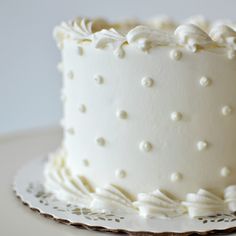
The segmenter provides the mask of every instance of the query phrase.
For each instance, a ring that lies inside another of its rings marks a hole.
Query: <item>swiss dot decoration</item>
[[[181,59],[182,55],[182,52],[178,50],[174,49],[170,51],[170,57],[172,60],[176,60],[176,61]]]
[[[143,77],[141,81],[142,86],[145,87],[152,87],[154,83],[154,80],[150,77]]]
[[[182,175],[180,174],[181,173],[175,172],[171,174],[170,178],[171,182],[178,182],[182,179]]]
[[[125,171],[121,169],[117,169],[115,172],[115,176],[120,179],[127,177],[126,176],[126,172]]]
[[[77,53],[78,51],[78,55],[82,56],[83,54],[83,48],[80,46],[78,46]]]
[[[66,103],[67,99],[67,97],[63,92],[61,95],[61,101],[64,103]]]
[[[230,106],[226,105],[227,106],[223,106],[221,111],[224,116],[228,116],[231,115],[233,110]]]
[[[98,84],[103,84],[104,82],[104,78],[100,75],[95,75],[94,77],[94,81]]]
[[[210,79],[207,77],[203,76],[201,77],[199,82],[202,87],[208,87],[211,83],[211,79]]]
[[[153,148],[151,143],[147,141],[141,141],[139,147],[141,151],[146,152],[150,152],[152,149]]]
[[[197,147],[198,151],[202,151],[208,148],[209,145],[207,141],[198,141],[197,143]]]
[[[63,72],[63,63],[61,62],[59,62],[57,66],[57,70],[61,73]]]
[[[126,111],[122,110],[117,110],[116,114],[117,118],[122,119],[127,119],[128,115]]]
[[[230,176],[231,172],[231,170],[227,167],[223,167],[220,172],[220,173],[222,177],[226,177]]]
[[[62,51],[64,48],[64,43],[62,42],[58,42],[57,45],[58,48]]]
[[[182,114],[179,112],[172,112],[171,115],[171,120],[174,121],[180,121],[182,118]]]
[[[101,146],[105,146],[106,141],[105,140],[103,137],[97,137],[99,138],[95,138],[97,139],[95,140],[97,145]]]
[[[85,113],[86,111],[86,106],[83,104],[82,103],[79,107],[79,111],[82,113]]]
[[[72,128],[68,128],[67,131],[70,135],[74,135],[75,133],[75,132],[74,128],[70,127]]]
[[[82,161],[84,166],[87,167],[89,166],[89,161],[87,159],[83,159],[83,161]]]
[[[70,79],[74,79],[74,72],[70,70],[67,74],[67,77]]]

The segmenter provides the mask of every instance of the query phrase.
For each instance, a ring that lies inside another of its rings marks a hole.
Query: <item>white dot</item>
[[[86,106],[82,104],[79,106],[79,110],[81,113],[85,113],[86,111]]]
[[[77,50],[79,56],[80,54],[80,56],[83,55],[83,48],[79,46]]]
[[[201,77],[199,82],[201,83],[199,84],[203,87],[206,87],[210,85],[211,84],[211,80],[208,78],[204,76],[202,77]]]
[[[83,165],[87,167],[89,166],[89,161],[86,159],[83,160]]]
[[[233,109],[229,106],[224,106],[222,109],[222,113],[224,116],[228,116],[228,115],[232,114]]]
[[[150,152],[152,148],[152,144],[150,142],[146,141],[142,141],[139,146],[140,150],[144,152]]]
[[[95,74],[94,79],[97,84],[103,84],[104,82],[104,80],[102,76],[100,75],[96,75]]]
[[[227,167],[223,167],[220,172],[220,173],[222,177],[226,177],[230,176],[231,172],[231,170]]]
[[[97,139],[96,137],[96,141],[97,145],[102,146],[106,145],[105,144],[105,139],[101,137],[98,137]]]
[[[63,63],[61,62],[59,62],[57,66],[57,70],[62,73],[63,71]]]
[[[69,71],[67,74],[68,78],[70,79],[74,79],[74,75],[73,71]]]
[[[63,42],[59,42],[58,44],[57,42],[57,47],[61,50],[65,49],[64,48],[64,43]]]
[[[115,176],[118,178],[125,178],[126,176],[126,172],[125,171],[121,169],[117,169],[115,172]]]
[[[170,51],[170,58],[173,60],[180,60],[182,56],[182,52],[178,50],[173,49],[173,50]]]
[[[152,78],[148,77],[143,77],[145,78],[142,78],[141,84],[143,85],[141,86],[148,87],[152,87],[154,83],[154,80]]]
[[[75,133],[75,132],[74,128],[71,128],[67,129],[67,131],[70,135],[74,135]]]
[[[126,111],[122,110],[118,110],[116,113],[117,117],[121,119],[126,119],[128,115]]]
[[[204,141],[199,141],[197,144],[197,148],[199,151],[203,151],[203,150],[207,149],[208,145],[208,142]]]
[[[227,53],[228,59],[232,60],[236,58],[236,51],[234,50],[229,50]]]
[[[63,92],[61,95],[61,101],[64,103],[66,103],[67,99],[67,97]]]
[[[64,48],[64,40],[59,40],[57,43],[57,48],[58,46],[59,50],[63,50]]]
[[[181,180],[182,179],[182,175],[180,173],[176,172],[174,173],[172,173],[170,177],[171,181],[173,182],[177,182]]]
[[[171,115],[171,120],[174,121],[180,121],[182,118],[182,114],[179,112],[172,112]]]

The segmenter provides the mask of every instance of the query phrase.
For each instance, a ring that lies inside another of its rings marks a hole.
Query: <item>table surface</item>
[[[0,195],[0,235],[7,236],[43,236],[50,236],[54,235],[61,236],[69,236],[80,235],[87,236],[104,235],[109,236],[114,234],[105,234],[97,232],[74,228],[74,227],[63,225],[46,218],[34,212],[20,202],[15,196],[12,190],[12,184],[15,173],[25,163],[33,158],[36,158],[46,154],[54,150],[59,146],[61,139],[61,133],[59,128],[54,127],[47,129],[9,135],[0,136],[0,159],[2,163],[0,166],[0,184],[1,188]]]
[[[69,226],[63,225],[48,219],[34,212],[20,202],[15,196],[12,190],[12,184],[15,173],[25,163],[33,158],[36,158],[55,150],[60,145],[61,137],[61,133],[60,129],[56,127],[46,129],[38,130],[15,134],[10,135],[0,136],[0,156],[2,163],[0,166],[0,184],[3,188],[3,191],[1,187],[0,220],[0,235],[9,236],[23,236],[27,235],[38,236],[50,236],[54,235],[61,236],[69,236],[80,235],[87,236],[102,235],[111,236],[115,234],[102,233],[80,229]],[[235,236],[236,234],[230,234]]]

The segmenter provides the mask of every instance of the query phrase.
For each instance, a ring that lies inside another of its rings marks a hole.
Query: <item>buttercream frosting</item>
[[[66,165],[66,154],[59,150],[56,154],[56,158],[50,157],[45,169],[45,173],[46,179],[45,186],[47,190],[51,192],[55,192],[58,197],[62,200],[69,203],[78,205],[78,202],[81,207],[87,207],[91,200],[90,190],[83,181],[81,177],[73,175],[70,171]]]
[[[92,209],[112,211],[134,211],[135,209],[131,200],[124,195],[118,188],[112,185],[108,185],[103,188],[97,188],[95,193],[92,194],[93,199],[90,206]]]
[[[149,21],[143,22],[133,21],[111,24],[101,19],[92,20],[79,18],[67,23],[63,23],[55,29],[54,34],[62,53],[63,77],[62,97],[63,101],[63,126],[64,134],[63,145],[65,154],[57,161],[49,161],[45,171],[47,189],[53,191],[61,200],[76,203],[81,201],[85,207],[110,211],[127,209],[146,217],[174,217],[185,212],[194,217],[216,214],[216,212],[227,212],[235,210],[235,191],[236,167],[234,158],[236,152],[235,89],[236,85],[235,74],[235,27],[231,24],[206,22],[203,18],[195,17],[179,25],[165,19],[155,19],[153,23]]]
[[[236,212],[236,185],[232,186],[230,186],[225,189],[224,195],[225,201],[228,206],[229,210],[233,212]]]
[[[60,149],[56,154],[51,155],[45,169],[45,186],[48,191],[54,193],[58,199],[77,205],[80,207],[87,207],[97,211],[115,212],[126,211],[138,214],[143,217],[170,218],[179,216],[187,213],[191,218],[205,216],[212,216],[218,213],[226,212],[232,212],[236,211],[236,185],[233,185],[226,188],[224,192],[224,198],[221,198],[207,190],[201,189],[196,193],[190,193],[186,195],[186,200],[183,201],[172,198],[158,189],[150,193],[139,193],[135,199],[132,199],[119,188],[112,184],[107,185],[103,188],[97,188],[93,191],[87,180],[77,176],[73,176],[67,166],[66,153]]]
[[[138,22],[131,24],[126,23],[120,24],[110,24],[104,20],[101,21],[97,20],[91,21],[85,18],[76,18],[74,21],[64,22],[54,30],[54,36],[58,42],[59,48],[62,48],[63,42],[65,39],[77,41],[79,43],[88,41],[93,43],[96,48],[104,48],[110,45],[114,48],[114,54],[123,59],[125,52],[122,46],[127,43],[147,52],[152,48],[162,46],[170,45],[183,46],[195,53],[199,49],[205,49],[209,47],[226,47],[236,49],[236,33],[232,25],[230,26],[222,24],[214,24],[210,25],[204,18],[198,16],[187,20],[186,23],[178,26],[167,19],[155,19],[148,21],[142,25]]]
[[[236,31],[232,28],[226,25],[216,25],[216,26],[212,28],[209,34],[212,39],[220,45],[226,45],[231,48],[235,50],[236,50]]]
[[[212,40],[206,32],[205,32],[195,25],[191,24],[184,24],[186,25],[181,25],[175,30],[174,34],[176,35],[178,43],[183,46],[184,46],[189,50],[193,52],[195,52],[200,48],[205,48],[214,44]]]
[[[201,189],[196,193],[191,193],[187,194],[186,200],[187,201],[183,203],[188,209],[189,216],[193,218],[195,217],[204,216],[212,216],[218,214],[216,213],[221,213],[226,211],[227,209],[224,200],[210,192],[203,189]]]
[[[175,217],[184,214],[186,211],[185,207],[179,202],[174,200],[167,196],[159,190],[158,189],[154,191],[154,192],[146,194],[147,193],[142,193],[138,194],[137,199],[137,200],[134,204],[139,210],[139,214],[144,217],[159,217],[157,218]]]

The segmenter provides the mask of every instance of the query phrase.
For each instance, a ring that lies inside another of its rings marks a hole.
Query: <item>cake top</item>
[[[54,36],[58,44],[59,48],[63,48],[63,41],[66,39],[74,40],[79,43],[90,42],[94,44],[95,48],[99,48],[101,49],[109,46],[113,47],[117,55],[121,57],[122,47],[125,45],[131,45],[143,51],[148,52],[151,48],[163,46],[184,47],[188,50],[195,53],[196,52],[203,49],[226,48],[234,52],[236,49],[236,24],[229,21],[222,21],[210,22],[200,16],[196,17],[193,17],[187,20],[182,24],[178,24],[166,17],[156,18],[142,22],[135,20],[130,20],[119,23],[110,23],[103,19],[96,19],[92,20],[79,17],[72,21],[67,22],[63,22],[54,29]]]

